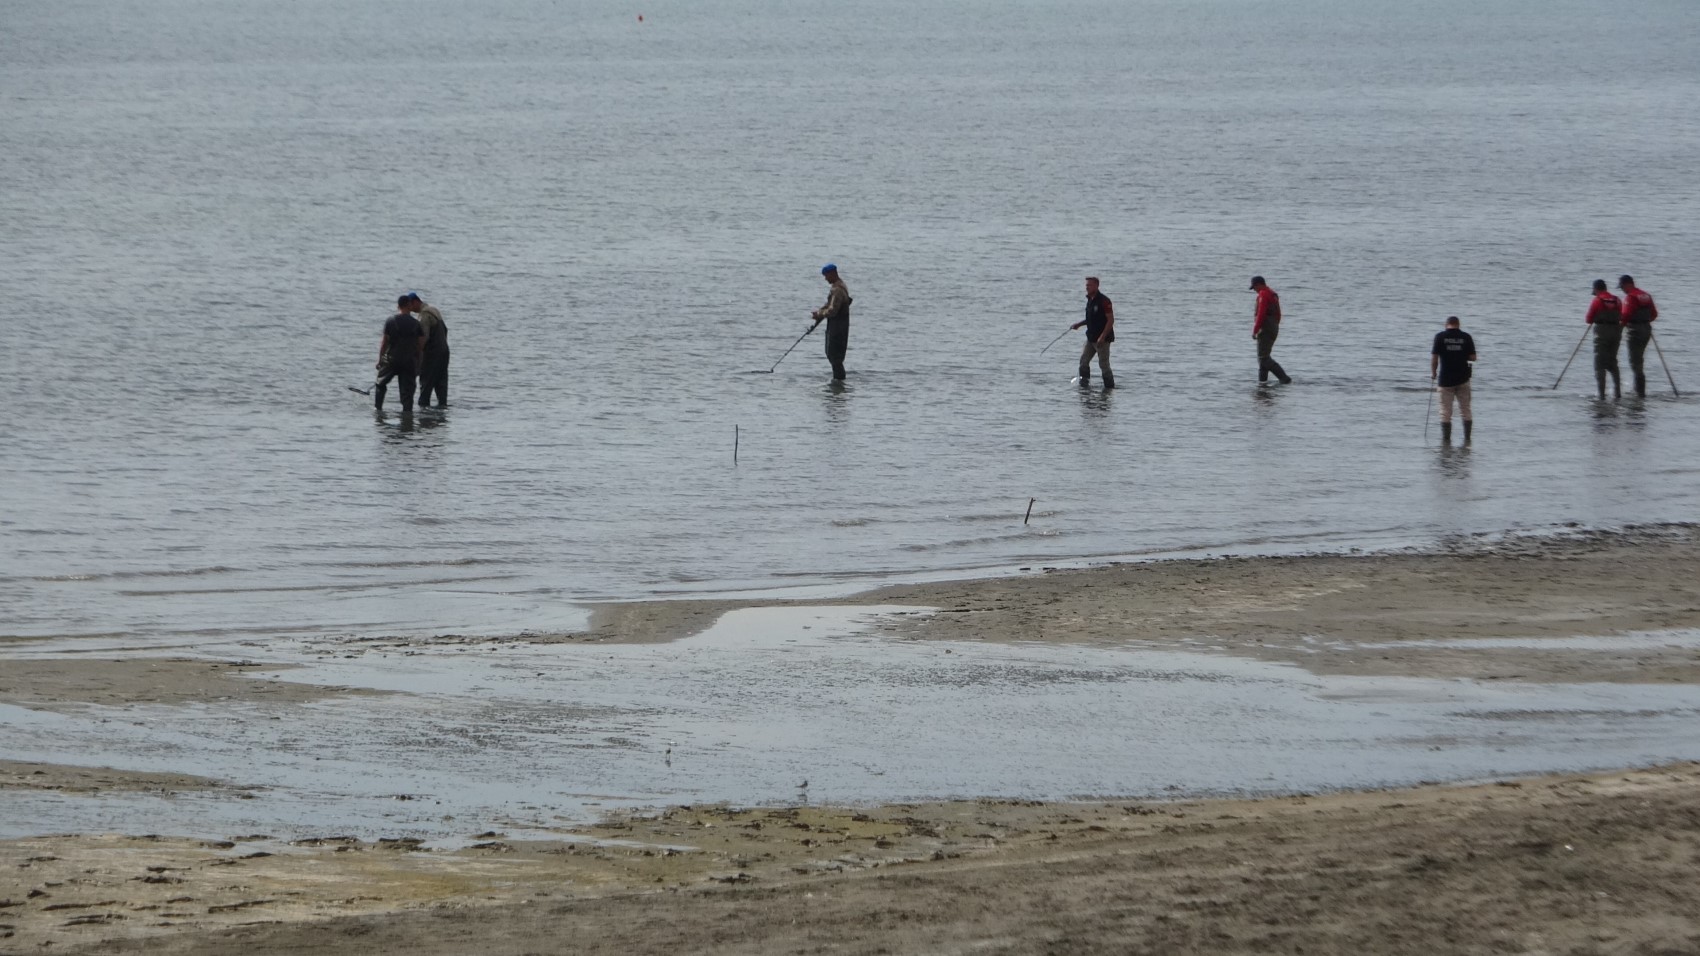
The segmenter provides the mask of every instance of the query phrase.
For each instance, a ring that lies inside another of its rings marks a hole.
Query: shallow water
[[[1700,136],[1700,6],[1676,0],[1639,5],[1632,25],[1607,1],[1391,4],[1335,0],[927,5],[852,0],[809,9],[763,0],[614,10],[581,0],[425,4],[168,0],[101,12],[85,4],[22,0],[0,9],[0,409],[0,637],[117,636],[130,643],[193,643],[282,634],[500,632],[570,625],[582,600],[848,581],[1162,551],[1409,545],[1467,532],[1692,519],[1700,509],[1700,404],[1673,400],[1658,372],[1649,401],[1595,406],[1584,353],[1559,391],[1548,389],[1580,333],[1589,280],[1632,270],[1659,299],[1664,350],[1678,377],[1700,370],[1692,333],[1700,205],[1692,164]],[[445,309],[455,349],[450,410],[377,419],[345,386],[366,383],[386,303],[410,287]],[[1460,314],[1479,345],[1476,447],[1448,453],[1423,436],[1427,342],[1446,314]],[[1077,313],[1088,272],[1118,304],[1118,392],[1070,387],[1075,338],[1039,352]],[[764,375],[824,296],[818,264],[839,262],[855,298],[848,387],[829,388],[816,337]],[[1268,275],[1288,314],[1277,353],[1298,381],[1290,388],[1255,387],[1247,276]]]
[[[254,789],[254,796],[4,793],[0,838],[46,832],[268,833],[281,838],[343,834],[422,837],[450,844],[495,825],[520,833],[593,819],[608,809],[717,801],[745,804],[885,802],[984,796],[1030,799],[1140,798],[1297,792],[1623,766],[1700,758],[1700,687],[1530,684],[1314,676],[1295,668],[1227,657],[1131,649],[895,640],[878,628],[911,608],[752,608],[731,613],[702,635],[665,645],[425,645],[350,659],[348,643],[277,642],[270,651],[306,665],[274,677],[395,691],[298,706],[136,706],[59,716],[0,706],[0,719],[20,731],[7,751],[10,758],[204,774]]]

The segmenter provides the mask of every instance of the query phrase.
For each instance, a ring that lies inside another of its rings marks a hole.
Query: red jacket
[[[1622,302],[1621,321],[1624,326],[1635,322],[1651,322],[1657,318],[1658,313],[1652,297],[1644,290],[1636,288],[1626,292]]]
[[[1272,326],[1277,326],[1281,318],[1281,312],[1278,295],[1266,285],[1258,288],[1254,316],[1255,316],[1253,334],[1259,334],[1266,323]]]
[[[1621,322],[1622,312],[1622,306],[1620,301],[1617,297],[1606,291],[1596,292],[1586,315],[1586,323],[1593,324],[1614,321]]]

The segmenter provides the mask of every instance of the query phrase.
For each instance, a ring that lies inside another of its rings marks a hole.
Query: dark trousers
[[[1266,382],[1272,372],[1283,384],[1290,381],[1280,364],[1272,358],[1272,348],[1278,336],[1278,325],[1267,325],[1257,335],[1257,350],[1259,369],[1259,382]]]
[[[1594,365],[1597,385],[1601,397],[1604,398],[1607,376],[1611,378],[1615,390],[1620,391],[1620,372],[1618,356],[1622,335],[1622,327],[1614,323],[1595,323],[1594,328]]]
[[[417,373],[416,368],[390,366],[384,370],[376,382],[373,391],[375,408],[382,409],[386,394],[388,383],[393,379],[398,380],[399,396],[404,412],[413,410]]]
[[[848,333],[848,320],[828,319],[825,337],[825,354],[832,366],[834,380],[841,380],[845,378],[844,361],[847,353]]]
[[[1109,359],[1110,343],[1099,343],[1089,338],[1085,344],[1079,360],[1079,376],[1083,384],[1090,382],[1090,363],[1095,355],[1102,375],[1105,388],[1114,388],[1114,378]]]
[[[430,406],[432,392],[436,394],[439,408],[447,405],[446,399],[450,353],[445,350],[440,353],[426,353],[419,373],[418,390],[418,403],[421,408]]]
[[[1652,335],[1650,323],[1634,323],[1627,327],[1628,350],[1629,360],[1634,377],[1636,394],[1645,396],[1646,382],[1643,363],[1645,351]]]

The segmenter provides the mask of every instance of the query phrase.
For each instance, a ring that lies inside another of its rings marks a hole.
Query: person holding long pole
[[[1086,297],[1085,316],[1081,321],[1070,325],[1071,330],[1086,327],[1086,342],[1079,359],[1079,382],[1082,387],[1090,385],[1091,361],[1096,356],[1106,390],[1115,389],[1114,377],[1110,366],[1109,351],[1115,337],[1113,307],[1111,300],[1099,291],[1100,281],[1095,277],[1086,277],[1085,282]]]
[[[1634,378],[1635,395],[1644,398],[1646,394],[1646,381],[1643,362],[1645,350],[1652,336],[1652,323],[1659,315],[1652,296],[1637,286],[1632,276],[1625,274],[1620,277],[1618,287],[1624,294],[1621,307],[1621,323],[1627,330],[1629,358]]]
[[[412,414],[418,372],[422,364],[424,335],[422,327],[409,311],[410,299],[405,293],[397,299],[397,312],[386,321],[379,344],[377,368],[379,374],[373,388],[375,409],[382,411],[388,384],[392,379],[399,379],[400,399],[404,413]]]
[[[1621,384],[1618,357],[1623,328],[1621,322],[1622,302],[1608,290],[1606,282],[1602,279],[1593,282],[1593,298],[1585,317],[1586,323],[1591,326],[1594,337],[1594,366],[1599,400],[1606,399],[1606,381],[1608,373],[1612,381],[1614,399],[1621,399]]]
[[[841,381],[847,376],[844,365],[847,349],[851,298],[844,283],[838,274],[836,264],[829,263],[821,268],[821,275],[829,285],[829,295],[822,307],[811,313],[814,324],[810,326],[810,331],[824,320],[827,324],[825,339],[825,354],[831,364],[834,381]]]
[[[1434,337],[1431,353],[1431,378],[1439,385],[1440,423],[1443,444],[1450,445],[1452,429],[1453,403],[1457,401],[1463,424],[1463,442],[1468,445],[1471,441],[1472,421],[1470,380],[1472,373],[1471,363],[1477,358],[1472,337],[1461,329],[1459,317],[1451,316],[1446,320],[1445,329]]]

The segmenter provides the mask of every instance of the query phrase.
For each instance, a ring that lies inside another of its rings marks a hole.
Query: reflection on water
[[[1088,383],[1082,383],[1076,380],[1075,387],[1079,398],[1080,406],[1087,422],[1100,422],[1105,420],[1111,408],[1111,397],[1116,390],[1093,387]]]
[[[1437,471],[1440,476],[1447,479],[1468,479],[1470,475],[1470,464],[1472,453],[1472,444],[1453,445],[1443,444],[1439,446],[1437,458]]]
[[[378,433],[384,441],[398,441],[403,439],[405,435],[415,430],[416,422],[413,411],[390,412],[385,410],[375,410],[374,421],[379,426]]]
[[[1627,429],[1638,430],[1647,427],[1649,423],[1647,402],[1637,398],[1631,397],[1622,399],[1593,400],[1591,409],[1595,430]]]
[[[845,381],[833,379],[822,391],[824,399],[828,423],[835,425],[843,425],[849,421],[850,399],[853,389]]]

